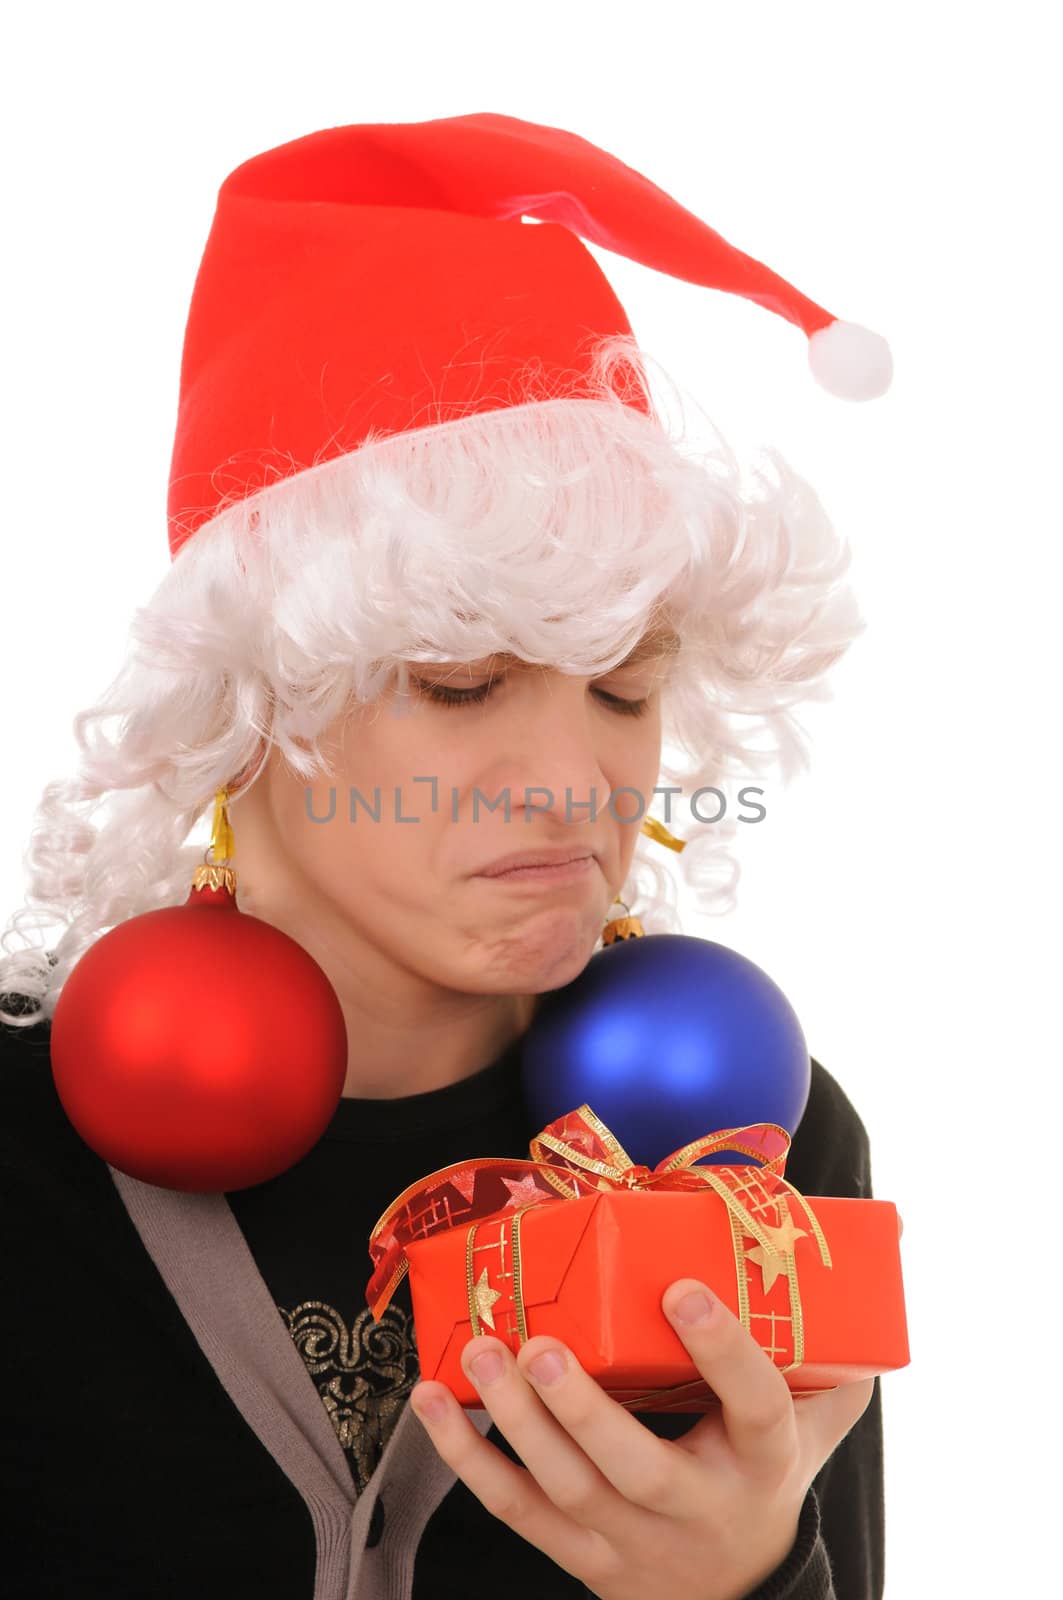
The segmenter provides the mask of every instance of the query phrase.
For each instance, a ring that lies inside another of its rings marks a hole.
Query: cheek
[[[437,808],[432,812],[432,783],[413,783],[414,775],[438,776],[435,752],[397,737],[385,718],[361,730],[349,729],[339,753],[330,753],[336,768],[334,777],[314,780],[315,814],[332,818],[319,824],[297,819],[297,847],[302,867],[318,889],[356,923],[376,926],[382,932],[409,916],[436,915],[448,889],[443,876],[443,836],[448,826],[449,806],[440,781]]]
[[[356,796],[353,822],[349,783],[335,780],[335,810],[329,821],[314,823],[303,813],[293,818],[286,841],[303,877],[350,921],[383,930],[403,917],[425,915],[446,895],[439,873],[439,831],[446,823],[440,812],[433,816],[428,801],[414,795],[412,804],[406,787],[397,804],[393,787],[381,783],[379,798],[370,787],[353,784],[365,801]],[[329,815],[330,797],[327,783],[315,803],[315,813],[323,818]],[[404,823],[399,817],[419,818]]]
[[[610,733],[608,747],[603,753],[602,766],[612,791],[620,789],[635,791],[619,796],[615,804],[617,814],[632,818],[641,807],[644,814],[650,813],[655,799],[653,789],[659,775],[661,755],[661,720],[659,710],[650,710],[643,717],[626,719],[624,727]]]

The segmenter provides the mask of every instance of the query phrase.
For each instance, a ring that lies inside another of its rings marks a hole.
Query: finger
[[[462,1353],[463,1366],[477,1388],[494,1421],[553,1504],[573,1520],[612,1539],[629,1535],[634,1508],[551,1410],[558,1399],[580,1421],[604,1413],[607,1426],[611,1407],[621,1414],[618,1421],[632,1424],[632,1432],[642,1431],[639,1423],[622,1411],[578,1365],[571,1353],[551,1338],[534,1337],[522,1348],[519,1367],[508,1347],[485,1336],[476,1336],[467,1343]],[[616,1428],[610,1435],[599,1420],[597,1430],[606,1459],[638,1445],[628,1430]],[[552,1383],[533,1375],[535,1362],[553,1352],[564,1361],[563,1377]],[[473,1364],[487,1354],[498,1354],[502,1369],[494,1382],[486,1383]],[[572,1391],[577,1375],[595,1392],[573,1401]],[[645,1430],[654,1445],[662,1444]]]
[[[802,1453],[807,1463],[809,1480],[815,1475],[856,1423],[871,1401],[874,1390],[874,1378],[839,1385],[820,1394],[796,1396],[793,1401],[795,1418]]]
[[[594,1477],[561,1477],[538,1446],[552,1446],[554,1430],[539,1432],[532,1427],[521,1433],[520,1454],[553,1500],[575,1518],[608,1533],[623,1532],[630,1536],[632,1507],[639,1507],[654,1513],[680,1517],[697,1515],[704,1509],[705,1479],[694,1458],[667,1440],[659,1438],[609,1396],[566,1347],[553,1338],[542,1336],[529,1339],[516,1357],[516,1371],[531,1387],[532,1415],[542,1415],[543,1405],[578,1449],[580,1460],[592,1463]],[[511,1394],[515,1426],[523,1424],[523,1396]],[[539,1364],[552,1355],[560,1360],[560,1372],[545,1373]],[[497,1414],[498,1425],[506,1432],[501,1409]]]
[[[680,1279],[667,1288],[661,1304],[697,1368],[721,1402],[721,1417],[730,1446],[743,1463],[752,1468],[785,1469],[798,1449],[792,1394],[781,1372],[729,1308],[696,1279]],[[716,1433],[700,1424],[687,1437],[687,1447],[696,1451],[700,1440]],[[707,1301],[707,1312],[703,1320],[683,1320],[695,1315],[698,1300]]]
[[[531,1544],[542,1550],[554,1563],[573,1574],[592,1569],[595,1559],[601,1557],[603,1543],[600,1536],[570,1519],[551,1501],[530,1473],[517,1465],[479,1433],[449,1390],[442,1384],[419,1382],[410,1393],[411,1407],[427,1431],[439,1455],[490,1513]],[[423,1408],[429,1401],[443,1401],[443,1415],[437,1419],[429,1418]]]
[[[900,1213],[897,1213],[898,1229],[898,1234],[900,1238],[903,1234],[903,1220]]]

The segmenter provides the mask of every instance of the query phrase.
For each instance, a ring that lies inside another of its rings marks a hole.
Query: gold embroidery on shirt
[[[290,1311],[277,1307],[315,1383],[338,1438],[352,1467],[359,1493],[365,1488],[386,1446],[407,1396],[420,1376],[413,1316],[393,1301],[376,1323],[368,1308],[359,1313],[349,1328],[340,1313],[323,1301],[309,1299]]]

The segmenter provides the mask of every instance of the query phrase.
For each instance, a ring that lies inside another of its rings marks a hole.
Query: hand
[[[485,1334],[469,1339],[461,1362],[497,1427],[527,1466],[524,1471],[479,1434],[448,1388],[435,1380],[416,1384],[410,1401],[440,1455],[491,1513],[581,1582],[600,1600],[644,1600],[647,1594],[683,1595],[684,1600],[740,1600],[783,1563],[792,1548],[805,1495],[818,1470],[863,1413],[873,1394],[873,1379],[844,1385],[813,1396],[793,1397],[782,1374],[732,1312],[695,1279],[680,1279],[662,1295],[662,1307],[700,1372],[722,1403],[676,1441],[660,1439],[608,1395],[555,1337],[530,1337],[515,1358],[504,1342]],[[684,1322],[685,1296],[701,1292],[712,1306],[706,1320]],[[492,1381],[472,1366],[494,1353],[499,1373]],[[534,1364],[551,1353],[560,1364],[555,1382]],[[443,1408],[437,1421],[427,1417],[423,1407],[438,1400]]]

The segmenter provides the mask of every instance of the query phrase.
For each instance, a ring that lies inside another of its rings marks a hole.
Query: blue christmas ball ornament
[[[792,1006],[775,982],[752,961],[719,943],[679,934],[653,934],[618,941],[597,952],[574,982],[542,996],[522,1049],[522,1082],[525,1104],[535,1132],[585,1102],[612,1131],[635,1163],[652,1167],[675,1150],[711,1131],[763,1121],[778,1123],[793,1135],[803,1115],[811,1083],[811,1062],[805,1038]],[[703,1164],[733,1163],[741,1158],[723,1153],[702,1159]]]

